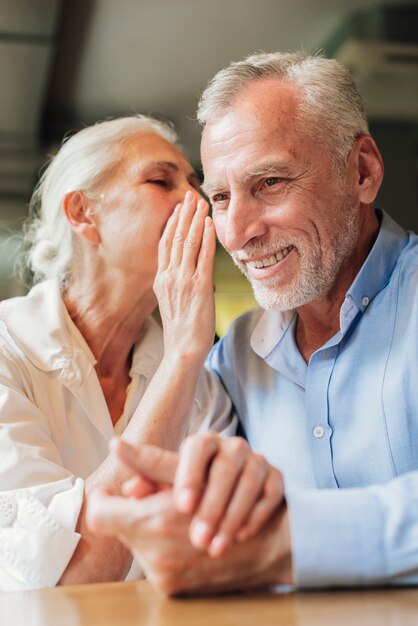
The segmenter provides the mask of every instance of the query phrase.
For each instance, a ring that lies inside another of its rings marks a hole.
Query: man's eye
[[[270,187],[275,185],[279,183],[283,179],[279,177],[267,177],[264,182],[266,186]]]
[[[228,200],[228,195],[225,193],[218,193],[212,197],[212,203],[220,203]]]

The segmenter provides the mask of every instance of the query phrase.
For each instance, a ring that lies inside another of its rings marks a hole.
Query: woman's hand
[[[208,215],[208,205],[203,199],[189,191],[186,195],[183,204],[176,207],[168,222],[159,245],[158,269],[154,284],[154,290],[157,296],[163,325],[165,354],[198,355],[203,361],[213,344],[215,329],[215,315],[212,274],[216,247],[216,236],[212,220]]]

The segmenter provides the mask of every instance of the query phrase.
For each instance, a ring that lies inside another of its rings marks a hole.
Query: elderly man
[[[302,53],[258,54],[220,71],[203,94],[198,115],[203,126],[202,159],[205,177],[204,188],[211,202],[218,238],[250,281],[261,308],[241,316],[212,351],[208,362],[231,396],[249,444],[283,472],[286,497],[268,526],[257,536],[231,544],[228,529],[215,531],[224,554],[215,560],[201,551],[211,543],[217,522],[207,505],[191,535],[193,549],[184,530],[196,506],[196,492],[204,478],[203,464],[223,449],[215,436],[189,440],[182,449],[174,483],[174,502],[184,513],[176,515],[165,491],[142,501],[117,502],[98,494],[91,504],[91,523],[106,533],[116,532],[145,560],[149,577],[167,593],[236,588],[283,582],[306,586],[399,583],[418,582],[418,402],[416,344],[418,329],[418,237],[403,231],[388,215],[373,206],[383,175],[382,159],[368,128],[361,98],[348,72],[338,62]],[[119,454],[146,477],[170,479],[178,460],[172,453],[160,456],[159,477],[152,473],[153,450],[134,451],[121,444]],[[136,525],[123,523],[124,506],[136,507]],[[178,495],[187,493],[195,501],[184,507]]]

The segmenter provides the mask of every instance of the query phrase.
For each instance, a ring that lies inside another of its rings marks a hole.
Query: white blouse
[[[62,575],[81,537],[75,530],[83,498],[85,479],[101,464],[108,454],[108,443],[115,433],[105,399],[94,367],[95,359],[81,334],[72,321],[61,298],[58,284],[54,281],[46,281],[35,286],[26,296],[0,302],[0,590],[16,590],[54,586]],[[135,346],[124,412],[117,425],[118,433],[123,431],[133,414],[161,360],[163,353],[162,331],[153,318],[146,321],[146,332]],[[202,370],[190,420],[189,433],[209,429],[228,435],[235,433],[235,418],[231,418],[231,403],[217,378],[206,370]]]

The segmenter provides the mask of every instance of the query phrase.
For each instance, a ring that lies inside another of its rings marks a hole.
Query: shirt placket
[[[338,343],[319,350],[311,356],[307,370],[305,397],[306,399],[307,433],[311,454],[313,471],[316,484],[318,488],[337,488],[338,484],[335,477],[333,466],[331,440],[333,431],[330,424],[329,411],[328,391],[332,373],[338,353]]]

